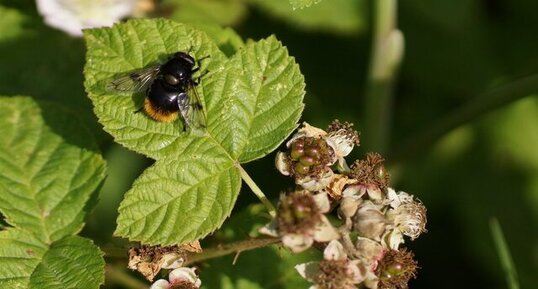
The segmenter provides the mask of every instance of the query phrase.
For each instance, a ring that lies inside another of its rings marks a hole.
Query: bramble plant
[[[528,229],[536,226],[538,149],[538,107],[535,96],[538,90],[535,32],[538,24],[531,21],[538,1],[453,1],[449,6],[441,1],[349,0],[0,0],[0,288],[73,289],[189,289],[198,288],[249,289],[389,289],[454,287],[446,278],[446,267],[464,271],[457,284],[499,288],[504,277],[510,289],[530,287],[536,283],[533,236]],[[394,188],[416,191],[418,197]]]
[[[277,212],[241,165],[267,155],[285,140],[296,127],[303,108],[304,78],[293,58],[275,37],[236,45],[230,57],[226,56],[212,39],[202,32],[185,25],[166,20],[132,20],[111,28],[86,30],[85,37],[88,49],[85,71],[87,91],[95,106],[95,112],[106,130],[122,145],[156,160],[135,182],[120,206],[115,235],[145,244],[139,248],[131,248],[129,267],[140,271],[151,281],[161,269],[173,269],[168,280],[158,279],[151,288],[167,288],[186,283],[199,288],[200,282],[193,268],[183,267],[192,258],[204,259],[204,253],[197,241],[219,228],[232,211],[243,180],[260,199],[274,219],[261,232],[280,239],[283,245],[295,252],[304,251],[315,243],[322,248],[326,246],[324,262],[297,265],[297,269],[304,278],[322,288],[351,288],[360,282],[371,288],[404,288],[415,273],[416,264],[409,251],[399,250],[405,234],[415,239],[425,228],[425,208],[406,193],[397,193],[388,187],[388,178],[381,156],[373,154],[349,167],[344,159],[359,142],[359,137],[350,124],[335,121],[326,132],[305,123],[286,145],[290,151],[277,154],[277,167],[282,173],[293,177],[297,185],[297,191],[283,194]],[[189,51],[195,59],[210,56],[201,65],[201,71],[207,71],[197,87],[207,115],[207,129],[201,132],[193,130],[184,131],[181,122],[159,123],[142,114],[133,114],[141,100],[116,94],[106,89],[107,84],[116,76],[148,66],[177,51]],[[332,211],[339,212],[340,221],[334,220],[334,226],[325,215]],[[249,250],[249,244],[241,243],[234,251]],[[258,239],[270,243],[278,241]],[[259,245],[254,238],[251,244]]]
[[[84,32],[87,48],[85,86],[99,121],[118,143],[156,161],[134,183],[120,205],[115,235],[141,243],[129,250],[129,268],[140,271],[151,282],[162,271],[172,270],[168,278],[155,281],[150,288],[200,288],[201,282],[193,264],[213,257],[279,243],[296,253],[309,249],[323,251],[324,259],[296,265],[297,273],[320,288],[355,288],[359,283],[371,288],[405,288],[409,279],[415,276],[416,263],[411,252],[400,248],[404,235],[415,238],[426,229],[425,206],[404,191],[397,193],[388,186],[389,177],[380,155],[372,154],[348,166],[345,158],[359,142],[359,135],[349,123],[332,122],[327,132],[304,123],[286,144],[287,151],[277,153],[276,164],[279,171],[295,180],[296,189],[282,194],[276,210],[241,164],[265,157],[276,149],[297,127],[304,106],[305,82],[298,66],[287,50],[274,36],[258,41],[234,42],[229,56],[223,53],[214,39],[193,27],[163,19],[149,20],[132,20],[106,28],[91,29]],[[22,258],[13,271],[3,273],[2,285],[48,288],[57,280],[66,287],[96,288],[104,281],[102,252],[84,238],[72,236],[81,229],[85,206],[89,204],[91,194],[103,180],[105,166],[90,139],[66,114],[46,104],[38,104],[27,98],[5,99],[3,121],[13,124],[3,148],[15,143],[23,132],[33,135],[9,151],[3,151],[2,166],[19,166],[13,175],[4,176],[0,185],[11,194],[3,194],[2,211],[12,227],[2,232],[2,241],[17,252],[5,251],[3,257]],[[144,98],[144,94],[122,95],[107,89],[107,85],[117,76],[157,63],[176,51],[188,51],[195,59],[208,56],[200,71],[206,71],[197,88],[207,117],[207,128],[202,130],[184,130],[182,122],[161,123],[135,112]],[[245,240],[205,251],[198,242],[219,228],[232,212],[242,181],[260,198],[272,220],[258,231],[271,237],[252,236]],[[71,272],[82,264],[64,263],[63,254],[81,256],[86,270]],[[70,278],[47,279],[51,266]],[[25,203],[31,214],[10,205]],[[22,190],[29,197],[23,202],[15,200]],[[28,111],[20,112],[9,106],[25,107]],[[22,245],[16,240],[24,235],[27,241]],[[20,156],[32,157],[27,160],[18,160]]]

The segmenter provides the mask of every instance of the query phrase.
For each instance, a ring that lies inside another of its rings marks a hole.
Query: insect
[[[201,76],[194,80],[192,75],[200,69],[199,65],[201,60],[207,58],[206,56],[198,61],[186,52],[176,52],[167,62],[138,70],[112,81],[107,87],[108,90],[113,90],[121,92],[145,92],[144,105],[137,112],[143,110],[148,116],[157,121],[162,122],[170,122],[177,119],[180,112],[184,122],[184,130],[188,126],[199,129],[206,127],[206,120],[202,105],[198,94],[195,88],[199,83]]]

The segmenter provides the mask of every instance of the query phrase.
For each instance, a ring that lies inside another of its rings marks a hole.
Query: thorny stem
[[[267,246],[276,243],[281,240],[277,238],[258,238],[256,239],[252,239],[234,242],[234,243],[219,245],[215,247],[204,249],[203,253],[192,253],[188,255],[186,259],[185,266],[194,263],[202,261],[227,255],[233,253],[237,253]]]
[[[401,31],[396,28],[397,12],[397,0],[374,0],[374,27],[372,45],[372,52],[370,66],[366,85],[364,109],[364,124],[363,133],[366,143],[362,143],[367,150],[374,150],[382,153],[386,151],[388,143],[390,124],[391,107],[394,81],[403,55],[404,45],[404,39]]]
[[[122,285],[127,288],[138,289],[148,289],[148,285],[129,275],[122,266],[122,268],[116,267],[112,265],[106,265],[105,269],[107,284],[116,283],[114,284]]]
[[[269,200],[262,191],[256,184],[244,169],[238,164],[237,166],[240,171],[241,177],[250,188],[255,195],[257,196],[268,211],[271,217],[276,217],[276,210],[272,203]]]
[[[509,83],[496,88],[471,100],[466,104],[442,117],[426,128],[400,143],[391,155],[387,158],[394,162],[400,161],[404,158],[408,158],[422,151],[441,137],[452,130],[486,113],[509,103],[530,95],[538,93],[538,73]]]

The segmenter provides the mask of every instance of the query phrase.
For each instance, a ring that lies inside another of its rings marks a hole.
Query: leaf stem
[[[375,150],[382,153],[386,151],[389,137],[393,86],[400,63],[402,59],[404,47],[404,40],[402,32],[396,28],[397,12],[397,0],[377,0],[372,2],[374,3],[374,25],[370,64],[365,93],[363,138],[364,140],[363,146],[368,150]]]
[[[214,247],[206,249],[201,253],[192,253],[188,255],[186,259],[185,266],[198,262],[227,255],[233,253],[238,253],[267,246],[276,243],[281,240],[277,238],[257,238],[255,239],[243,240],[228,244],[220,244]]]
[[[507,279],[507,282],[510,289],[519,289],[519,284],[516,270],[509,250],[500,225],[498,220],[495,218],[490,219],[490,228],[497,252],[499,254],[500,262],[502,266]]]
[[[108,286],[111,282],[119,285],[123,285],[125,287],[135,289],[148,289],[149,287],[147,284],[131,276],[127,273],[123,267],[118,267],[111,265],[107,264],[105,268],[106,278]]]
[[[257,185],[243,168],[238,164],[237,165],[237,166],[240,171],[241,177],[250,188],[255,195],[257,196],[268,211],[271,217],[276,217],[276,210],[272,203],[269,200],[262,191]]]
[[[538,73],[506,84],[498,87],[471,100],[459,108],[449,113],[424,129],[413,135],[399,144],[388,158],[393,162],[400,161],[404,158],[408,158],[422,151],[441,137],[452,130],[474,119],[483,114],[524,97],[538,93]]]

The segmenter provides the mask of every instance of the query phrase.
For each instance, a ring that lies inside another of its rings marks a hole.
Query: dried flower
[[[382,156],[376,153],[368,153],[365,160],[361,160],[355,161],[351,168],[350,177],[357,180],[357,184],[349,187],[350,190],[354,190],[361,196],[366,192],[371,200],[380,200],[384,197],[383,192],[387,187],[390,180],[390,176],[386,171],[384,165],[384,160]]]
[[[276,237],[281,237],[283,244],[294,252],[300,252],[310,247],[314,241],[321,242],[326,242],[338,238],[338,234],[336,230],[330,223],[324,214],[330,210],[330,203],[327,195],[322,193],[312,196],[308,191],[299,191],[286,196],[282,196],[279,205],[278,213],[276,219],[260,229],[260,233]]]
[[[327,246],[324,251],[324,259],[319,262],[311,262],[297,265],[295,268],[302,277],[315,284],[310,289],[356,289],[355,285],[360,283],[364,278],[365,271],[361,270],[360,261],[356,260],[349,260],[341,243],[336,240],[332,240]]]
[[[138,271],[145,276],[148,280],[152,281],[156,274],[162,269],[174,269],[179,268],[183,265],[186,252],[202,252],[199,244],[196,240],[196,242],[172,246],[155,246],[143,245],[139,247],[133,247],[129,249],[129,259],[128,268]]]

